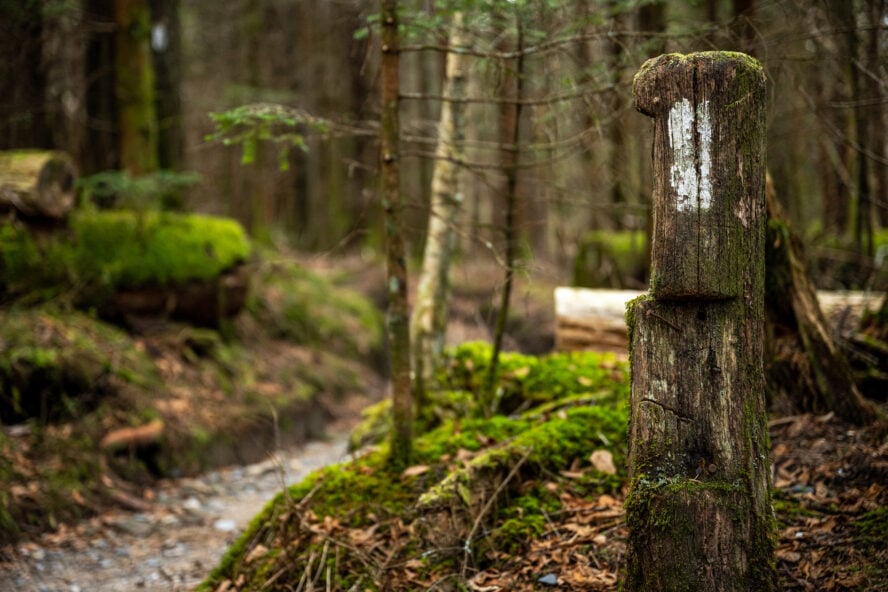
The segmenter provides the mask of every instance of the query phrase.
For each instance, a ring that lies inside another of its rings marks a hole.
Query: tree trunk
[[[151,0],[150,5],[154,23],[153,45],[153,65],[156,76],[156,104],[158,127],[158,162],[161,169],[180,170],[185,169],[184,134],[182,115],[182,68],[183,58],[181,37],[180,0]]]
[[[415,399],[417,406],[421,407],[425,398],[426,389],[430,387],[440,363],[444,345],[450,286],[449,273],[451,257],[455,242],[455,230],[461,210],[462,198],[458,183],[459,169],[456,162],[461,156],[465,132],[464,103],[459,101],[465,97],[470,57],[452,49],[467,47],[472,42],[463,24],[463,14],[458,12],[453,15],[449,44],[452,50],[447,56],[443,95],[457,102],[444,101],[441,108],[435,164],[432,180],[430,217],[422,267],[415,298],[410,328],[413,365]]]
[[[390,352],[394,426],[391,443],[391,459],[394,466],[403,468],[409,465],[411,455],[413,415],[410,370],[410,347],[408,321],[407,276],[402,218],[403,203],[400,189],[399,150],[399,69],[398,0],[381,0],[382,37],[381,44],[382,57],[381,74],[381,126],[382,202],[385,214],[385,235],[388,291],[387,330]]]
[[[872,202],[877,210],[877,218],[883,228],[888,226],[888,144],[884,140],[883,130],[886,124],[885,117],[886,89],[883,83],[885,79],[885,57],[881,49],[884,45],[883,33],[884,27],[880,26],[888,16],[888,2],[884,0],[869,0],[870,29],[867,53],[867,81],[870,103],[868,107],[873,124],[870,136],[871,141],[869,158],[873,159],[874,177],[874,185],[871,192]]]
[[[626,229],[626,207],[628,199],[626,188],[629,180],[628,163],[623,112],[625,104],[624,90],[621,86],[624,58],[624,40],[617,34],[608,35],[607,51],[608,70],[614,87],[610,94],[609,110],[611,119],[608,125],[608,138],[610,186],[610,203],[613,209],[613,227],[618,230]],[[624,28],[623,20],[618,4],[613,0],[608,2],[608,10],[611,14],[611,27],[618,31]]]
[[[65,218],[74,206],[77,172],[72,160],[67,154],[60,152],[23,150],[17,151],[0,152],[0,209],[13,209],[24,216],[47,218],[60,220]]]
[[[155,104],[154,77],[150,46],[151,26],[150,11],[147,0],[114,0],[114,12],[116,29],[115,46],[115,85],[118,109],[119,143],[121,166],[134,176],[158,170],[158,140]]]
[[[768,367],[768,383],[774,395],[787,397],[798,411],[831,412],[854,425],[865,425],[877,419],[878,415],[874,406],[862,396],[855,383],[853,373],[847,360],[837,346],[819,305],[814,287],[807,274],[805,259],[801,241],[789,227],[780,214],[772,191],[768,191],[768,208],[769,220],[767,242],[766,286],[767,290],[767,314],[769,319],[768,352],[771,358]]]
[[[655,223],[651,293],[629,305],[632,380],[629,461],[632,484],[626,507],[629,527],[626,590],[775,591],[773,512],[770,504],[768,450],[762,348],[764,333],[764,170],[765,92],[763,71],[758,62],[740,53],[707,52],[685,56],[670,54],[648,61],[636,76],[634,90],[637,109],[654,118],[654,177]]]
[[[520,102],[523,92],[524,66],[523,50],[524,46],[520,8],[516,8],[517,52],[513,72],[505,77],[506,83],[510,88],[504,94],[515,99],[515,103],[503,103],[500,112],[500,127],[501,139],[500,143],[501,165],[506,178],[505,191],[505,220],[504,232],[505,254],[504,258],[505,274],[499,309],[496,320],[491,362],[482,396],[483,413],[488,417],[493,412],[499,360],[507,319],[514,274],[514,264],[517,253],[517,241],[516,214],[518,205],[517,188],[520,133],[520,123],[522,107]]]

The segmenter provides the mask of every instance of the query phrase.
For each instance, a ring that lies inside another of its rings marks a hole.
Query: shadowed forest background
[[[221,3],[193,1],[4,2],[0,148],[55,148],[72,153],[84,178],[109,170],[128,170],[133,176],[158,170],[198,173],[200,181],[183,193],[189,208],[236,217],[255,238],[282,237],[299,249],[326,250],[379,245],[381,222],[377,199],[378,175],[379,64],[377,38],[367,32],[377,8],[370,2],[250,1]],[[885,10],[883,1],[720,1],[674,2],[613,0],[608,2],[529,2],[521,8],[523,54],[517,191],[521,198],[516,220],[525,255],[562,279],[642,286],[644,270],[591,279],[583,270],[590,230],[646,231],[650,206],[650,125],[631,106],[631,78],[645,59],[663,52],[720,49],[744,50],[762,60],[768,80],[768,167],[779,199],[797,229],[811,242],[817,283],[824,287],[872,288],[886,223],[885,63]],[[498,170],[499,120],[515,69],[515,15],[507,3],[480,4],[466,15],[473,53],[467,92],[465,149],[460,179],[465,215],[458,229],[462,254],[500,254],[504,179]],[[403,174],[409,251],[420,254],[426,225],[442,82],[448,20],[442,6],[427,2],[403,2],[402,104]],[[241,149],[206,140],[216,130],[209,115],[251,103],[277,104],[330,122],[324,135],[299,126],[306,147],[282,155],[274,145],[257,145],[243,166]],[[133,43],[151,46],[142,81],[125,81],[138,73],[115,53],[115,16],[132,21]],[[122,146],[126,125],[142,126],[153,155],[142,157]],[[626,235],[640,254],[646,249],[642,237]],[[123,108],[121,92],[145,94],[124,99],[142,106]]]
[[[726,499],[722,533],[755,515],[757,562],[737,560],[747,589],[880,591],[886,583],[888,446],[884,411],[888,380],[888,6],[886,0],[70,0],[0,0],[0,574],[0,592],[60,585],[89,589],[256,589],[417,590],[646,589],[640,569],[627,576],[651,532],[663,533],[667,553],[686,532],[651,508],[670,495]],[[720,164],[718,199],[749,198],[730,215],[754,227],[730,250],[746,292],[665,293],[701,333],[721,305],[728,325],[749,314],[743,338],[711,331],[730,364],[732,346],[755,344],[741,368],[751,392],[736,391],[712,351],[689,339],[670,350],[670,390],[701,397],[686,413],[651,397],[653,424],[684,426],[712,413],[708,400],[734,400],[732,439],[754,432],[759,498],[754,510],[733,503],[752,491],[711,453],[720,443],[704,429],[693,451],[665,437],[664,454],[676,466],[633,475],[633,458],[658,438],[630,436],[638,379],[628,355],[654,316],[665,334],[683,329],[663,316],[654,290],[624,306],[651,283],[653,155],[667,142],[635,108],[634,77],[649,59],[673,51],[730,71],[716,99],[747,89],[724,112],[766,114],[765,168],[756,149],[714,150]],[[310,473],[288,470],[275,452],[322,436],[330,425],[334,435]],[[718,379],[685,387],[683,365],[703,368]],[[563,303],[601,305],[602,316],[564,313]],[[706,363],[690,360],[690,350],[710,353]],[[349,446],[348,463],[332,450]]]

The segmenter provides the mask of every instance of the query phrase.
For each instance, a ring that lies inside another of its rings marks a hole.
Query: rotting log
[[[14,211],[24,216],[35,218],[64,219],[73,208],[75,203],[75,188],[77,177],[77,171],[72,160],[66,153],[58,151],[28,150],[0,151],[0,209]]]
[[[627,313],[632,369],[629,463],[631,485],[626,507],[629,530],[626,590],[768,591],[778,589],[774,565],[774,523],[769,491],[768,437],[765,411],[763,358],[764,324],[764,243],[765,229],[764,174],[765,86],[760,63],[742,53],[706,52],[687,55],[669,54],[647,61],[633,80],[636,109],[654,119],[654,227],[650,292],[629,304]]]

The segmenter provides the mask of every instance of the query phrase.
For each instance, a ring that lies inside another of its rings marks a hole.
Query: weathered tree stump
[[[629,542],[626,590],[775,591],[773,514],[769,494],[769,469],[762,352],[764,340],[764,245],[765,227],[764,176],[765,86],[761,65],[742,53],[706,52],[687,55],[669,54],[648,61],[635,77],[634,90],[637,109],[654,118],[654,227],[650,293],[630,303],[627,318],[630,329],[632,381],[629,460],[632,483],[627,505]]]
[[[60,220],[65,218],[74,206],[77,171],[70,157],[63,152],[32,150],[0,151],[0,208],[8,210],[12,209],[25,216]]]

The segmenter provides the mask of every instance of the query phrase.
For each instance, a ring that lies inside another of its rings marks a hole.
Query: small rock
[[[236,530],[237,526],[234,520],[228,519],[219,519],[214,522],[213,527],[217,530],[223,532],[232,532]]]
[[[612,453],[608,450],[600,449],[593,452],[590,457],[590,461],[594,468],[603,473],[610,475],[616,474],[617,470],[614,464]]]
[[[252,465],[246,468],[246,476],[253,478],[260,477],[269,473],[275,472],[279,466],[277,459],[270,459],[263,462]]]
[[[182,503],[182,508],[190,512],[198,512],[202,509],[202,505],[200,501],[194,496],[190,496]]]
[[[114,526],[121,531],[134,536],[140,537],[144,537],[150,534],[154,529],[154,525],[149,521],[147,517],[141,514],[137,514],[130,517],[125,517],[114,522]]]
[[[538,582],[547,585],[551,585],[553,586],[558,584],[558,577],[554,574],[546,574],[538,579]]]
[[[90,543],[93,547],[100,549],[105,549],[109,547],[107,540],[103,538],[93,539]]]
[[[191,496],[198,495],[206,496],[214,493],[213,487],[209,485],[201,480],[192,478],[181,479],[179,486],[183,494],[186,494]],[[218,475],[215,479],[218,480]]]
[[[171,514],[163,516],[160,520],[160,523],[164,526],[177,526],[181,524],[181,520],[176,516]]]
[[[162,553],[164,557],[171,558],[180,557],[186,554],[187,550],[186,545],[179,543],[172,543],[168,541],[164,543]]]

